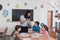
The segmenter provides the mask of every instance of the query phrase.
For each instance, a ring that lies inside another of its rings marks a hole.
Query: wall
[[[14,30],[15,25],[19,24],[18,25],[21,23],[17,22],[11,22],[12,18],[12,9],[33,9],[34,10],[34,21],[33,20],[32,25],[35,20],[36,21],[45,22],[43,23],[47,25],[47,14],[48,10],[52,10],[55,11],[55,10],[52,6],[47,3],[43,1],[44,7],[45,8],[41,8],[42,1],[40,0],[0,0],[0,4],[4,5],[3,6],[3,8],[0,12],[0,27],[8,27],[7,35],[8,33],[8,35],[11,34],[12,30]],[[6,17],[5,18],[2,14],[2,11],[5,10],[6,8],[9,12],[8,16]],[[19,7],[16,8],[16,5],[19,4]],[[10,19],[10,22],[7,22],[7,19]],[[24,5],[25,1],[27,4],[28,5]],[[9,6],[7,5],[9,2],[10,5]],[[33,8],[37,7],[37,9],[35,9]],[[54,25],[53,24],[53,26],[54,26]]]

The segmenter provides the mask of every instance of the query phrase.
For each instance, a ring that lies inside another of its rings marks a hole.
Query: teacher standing
[[[30,20],[31,12],[30,11],[26,11],[25,15],[21,15],[20,18],[20,22],[21,32],[26,33],[24,32],[28,32],[28,23]]]

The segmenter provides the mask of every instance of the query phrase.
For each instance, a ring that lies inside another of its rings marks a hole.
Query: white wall
[[[42,4],[41,0],[0,0],[0,4],[4,5],[3,6],[3,8],[0,12],[0,27],[8,27],[8,29],[7,34],[11,34],[12,30],[14,30],[15,25],[19,24],[17,25],[21,24],[19,22],[7,22],[7,19],[10,19],[10,21],[12,20],[12,9],[32,9],[34,10],[34,21],[33,20],[32,25],[35,20],[36,21],[44,22],[44,24],[47,24],[47,14],[48,10],[52,10],[55,11],[55,10],[52,6],[45,2],[43,2],[44,6],[44,8],[41,8],[41,2]],[[6,9],[9,11],[9,15],[5,18],[2,14],[2,10],[3,10]],[[16,8],[16,4],[19,4],[19,6],[20,7]],[[27,6],[24,5],[24,2],[27,2]],[[8,3],[10,3],[10,6],[7,6]],[[37,9],[34,9],[34,7],[37,7]],[[54,25],[53,24],[53,26],[54,26]]]

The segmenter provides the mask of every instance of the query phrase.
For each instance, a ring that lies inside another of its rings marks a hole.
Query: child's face
[[[45,28],[43,27],[40,29],[45,30]]]
[[[21,31],[21,28],[19,28],[18,31]]]
[[[37,26],[37,23],[34,23],[34,26]]]

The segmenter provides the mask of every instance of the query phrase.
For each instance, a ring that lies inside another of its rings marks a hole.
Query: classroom
[[[0,0],[0,40],[60,40],[60,0]]]

